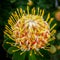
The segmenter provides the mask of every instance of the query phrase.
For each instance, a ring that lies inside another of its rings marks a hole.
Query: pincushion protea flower
[[[39,14],[36,14],[36,11],[34,7],[31,11],[33,12],[29,13],[29,7],[27,7],[27,14],[25,10],[24,12],[20,7],[20,9],[16,9],[18,10],[13,13],[12,14],[9,18],[8,21],[8,25],[5,26],[6,31],[5,29],[4,34],[4,35],[8,36],[10,39],[14,41],[13,43],[9,42],[6,42],[6,44],[10,44],[12,46],[17,48],[17,51],[16,49],[12,51],[15,52],[20,50],[21,51],[20,55],[21,55],[25,52],[27,51],[32,51],[33,50],[35,54],[36,54],[38,51],[41,56],[41,53],[39,51],[41,49],[45,49],[47,45],[48,45],[50,41],[54,39],[54,37],[53,39],[55,32],[56,34],[56,30],[54,30],[54,28],[56,25],[56,23],[52,25],[54,26],[50,27],[51,22],[52,24],[53,18],[50,18],[50,12],[48,15],[45,21],[43,17],[44,13],[44,10],[40,10],[38,7],[38,12],[37,13]],[[30,52],[30,56],[32,53]]]

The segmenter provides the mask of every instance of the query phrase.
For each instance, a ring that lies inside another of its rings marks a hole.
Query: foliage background
[[[5,24],[7,24],[8,17],[10,16],[11,12],[13,12],[13,11],[17,9],[15,8],[20,8],[20,7],[24,9],[26,9],[26,8],[28,1],[29,0],[0,0],[0,58],[1,60],[6,59],[7,60],[11,60],[8,54],[4,49],[2,46],[4,39],[4,35],[3,37],[4,34],[3,33]],[[31,8],[34,7],[37,9],[37,7],[39,7],[45,10],[45,16],[46,16],[49,11],[51,13],[51,17],[52,17],[56,18],[53,16],[55,16],[55,12],[59,10],[60,9],[57,9],[60,5],[59,6],[60,0],[57,0],[58,1],[58,5],[56,5],[56,0],[48,0],[49,1],[45,0],[32,0],[33,4],[34,5],[30,6]],[[50,56],[45,58],[48,60],[50,60],[48,59],[53,60],[60,60],[60,49],[58,50],[57,48],[57,51],[53,54],[48,54],[48,52],[46,52],[47,56],[49,55]],[[57,22],[57,24],[58,24],[56,28],[57,32],[56,37],[58,33],[60,33],[60,22],[55,19],[54,18],[54,22],[52,23]],[[53,42],[51,42],[55,45],[59,45],[60,47],[60,40],[59,40],[56,38],[57,39]],[[44,18],[45,18],[46,17],[44,17]],[[45,60],[45,59],[44,58],[44,60]]]

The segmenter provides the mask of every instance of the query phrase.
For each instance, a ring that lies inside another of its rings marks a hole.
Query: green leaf
[[[12,60],[25,60],[25,56],[26,52],[25,52],[21,55],[20,56],[21,51],[17,51],[19,52],[15,52],[13,55]]]
[[[8,50],[9,55],[10,54],[14,54],[13,53],[20,50],[16,47],[10,47]]]
[[[32,52],[34,51],[30,51],[29,58],[29,60],[36,60],[36,57],[34,53]],[[30,54],[31,54],[31,55],[30,56]]]

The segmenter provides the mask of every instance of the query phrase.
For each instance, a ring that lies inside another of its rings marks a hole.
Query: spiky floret
[[[53,18],[50,18],[50,12],[48,15],[45,21],[43,17],[44,13],[44,10],[42,10],[38,8],[38,12],[37,13],[39,14],[36,14],[36,11],[34,7],[31,11],[31,13],[29,13],[29,8],[27,5],[27,13],[20,8],[21,9],[16,9],[18,10],[13,13],[12,14],[9,18],[8,21],[9,27],[7,24],[5,27],[6,31],[5,29],[4,34],[6,35],[16,43],[13,44],[9,42],[5,42],[8,44],[11,44],[11,46],[15,46],[14,45],[20,49],[22,51],[31,51],[29,50],[39,51],[39,49],[44,48],[45,48],[48,43],[52,38],[53,41],[54,38],[53,37],[56,32],[56,30],[54,30],[55,25],[56,27],[56,22],[51,28],[50,26],[51,22],[52,24]]]

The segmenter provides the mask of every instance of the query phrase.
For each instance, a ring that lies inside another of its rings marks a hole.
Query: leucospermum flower
[[[52,24],[53,18],[50,18],[50,12],[48,15],[45,21],[44,17],[43,19],[44,11],[45,10],[40,10],[38,7],[38,11],[36,15],[36,11],[34,7],[31,11],[31,14],[29,11],[29,7],[27,7],[27,12],[22,10],[20,7],[20,9],[16,9],[18,10],[13,13],[12,14],[9,18],[8,21],[8,25],[5,26],[6,31],[5,29],[4,34],[10,38],[10,39],[14,41],[14,43],[8,42],[6,42],[6,44],[10,44],[10,45],[18,48],[19,49],[14,51],[16,51],[20,50],[22,52],[19,54],[23,54],[23,52],[29,51],[33,51],[32,50],[36,53],[39,52],[40,49],[45,49],[46,47],[46,45],[48,45],[50,41],[54,39],[54,37],[53,39],[55,32],[56,34],[56,30],[54,30],[54,28],[56,25],[56,23],[52,25],[54,26],[50,27],[51,22]],[[30,56],[32,53],[30,52]]]

